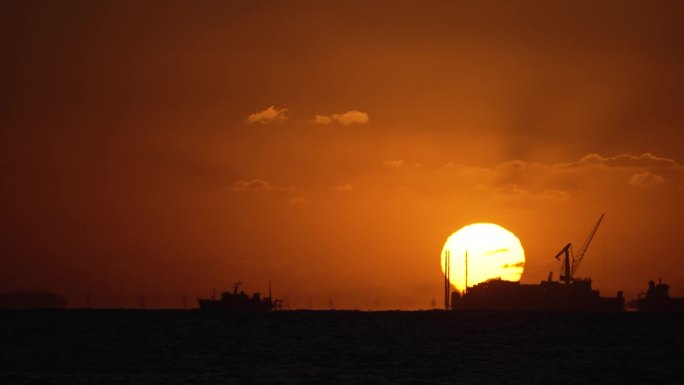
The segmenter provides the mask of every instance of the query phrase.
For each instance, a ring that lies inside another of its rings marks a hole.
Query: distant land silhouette
[[[34,292],[22,292],[0,293],[0,309],[18,309],[41,308],[62,308],[66,306],[68,302],[67,298],[58,294],[44,291],[38,291]]]

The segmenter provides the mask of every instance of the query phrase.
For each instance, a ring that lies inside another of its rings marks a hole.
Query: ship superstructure
[[[637,307],[640,312],[664,312],[673,311],[684,312],[684,298],[680,298],[670,297],[669,292],[670,286],[664,283],[660,279],[657,285],[652,279],[648,284],[648,290],[643,297],[641,295],[637,302]]]
[[[269,297],[262,297],[260,293],[254,293],[250,296],[242,291],[238,292],[241,282],[237,281],[234,285],[232,292],[222,292],[220,299],[198,299],[199,308],[202,310],[221,310],[236,311],[259,312],[276,310],[280,308],[282,304],[282,300],[272,298],[271,285],[269,280]]]

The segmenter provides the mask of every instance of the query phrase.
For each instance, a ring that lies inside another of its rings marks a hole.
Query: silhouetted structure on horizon
[[[620,290],[615,297],[601,297],[598,290],[592,290],[591,279],[587,278],[582,279],[574,276],[604,217],[601,215],[577,253],[573,253],[570,242],[554,257],[559,260],[563,256],[561,267],[560,281],[553,281],[551,272],[546,280],[537,285],[496,279],[489,280],[470,287],[466,286],[462,295],[458,292],[451,293],[450,300],[450,306],[451,310],[471,309],[522,310],[590,311],[624,311],[624,297]],[[467,278],[467,253],[465,274]]]
[[[7,309],[19,309],[42,308],[62,308],[66,306],[68,302],[65,297],[54,293],[40,291],[42,292],[26,292],[0,293],[0,308]]]
[[[250,297],[242,291],[238,292],[241,282],[237,281],[234,285],[233,292],[223,292],[220,299],[198,299],[199,309],[204,310],[237,311],[255,312],[270,311],[280,309],[282,305],[282,300],[276,299],[272,299],[271,284],[269,280],[269,296],[264,298],[261,297],[260,293],[254,293]]]
[[[543,281],[539,284],[526,284],[498,279],[494,279],[473,286],[462,296],[457,292],[452,293],[451,302],[451,308],[455,310],[460,309],[531,310],[580,311],[622,311],[624,307],[624,299],[621,291],[615,297],[600,297],[599,291],[591,289],[591,279],[576,279],[568,284],[556,281]]]
[[[449,299],[451,294],[450,271],[450,250],[445,250],[444,268],[444,272],[445,276],[444,283],[444,302],[445,310],[450,310],[450,301]]]
[[[639,298],[637,302],[637,307],[640,312],[660,312],[675,311],[680,312],[684,311],[684,298],[674,298],[669,296],[669,290],[670,286],[664,283],[663,284],[660,278],[657,285],[652,279],[648,283],[649,286],[645,296]]]

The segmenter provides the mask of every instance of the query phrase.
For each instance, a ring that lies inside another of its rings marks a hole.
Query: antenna
[[[444,292],[445,310],[450,310],[450,250],[447,249],[445,252],[444,271],[445,275],[444,288]]]
[[[468,252],[466,249],[465,258],[465,283],[464,294],[467,293],[468,285]]]
[[[272,300],[271,282],[271,280],[269,280],[269,299]]]

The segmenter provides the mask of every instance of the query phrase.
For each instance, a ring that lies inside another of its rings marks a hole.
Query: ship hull
[[[684,298],[669,298],[665,300],[646,300],[642,299],[638,301],[638,312],[684,312]]]
[[[518,311],[523,310],[562,311],[609,312],[619,312],[624,310],[624,299],[620,293],[614,298],[600,297],[598,291],[592,290],[590,282],[584,281],[568,284],[557,282],[543,282],[537,285],[523,284],[500,280],[494,280],[479,284],[471,288],[462,296],[457,293],[452,293],[451,304],[451,310],[466,310],[477,309]]]
[[[275,307],[269,302],[244,302],[230,301],[206,299],[198,299],[199,309],[207,311],[222,311],[245,312],[263,312],[272,311]]]
[[[269,296],[264,298],[258,293],[253,293],[250,297],[242,291],[238,292],[240,284],[239,280],[234,286],[233,292],[222,292],[220,299],[198,299],[199,310],[214,311],[252,312],[265,312],[274,310],[280,307],[282,300],[273,300],[271,295],[270,280],[269,283]]]
[[[670,297],[669,292],[670,286],[661,282],[657,284],[653,281],[650,281],[648,290],[644,298],[640,298],[637,303],[639,312],[684,312],[684,298],[680,298]]]

